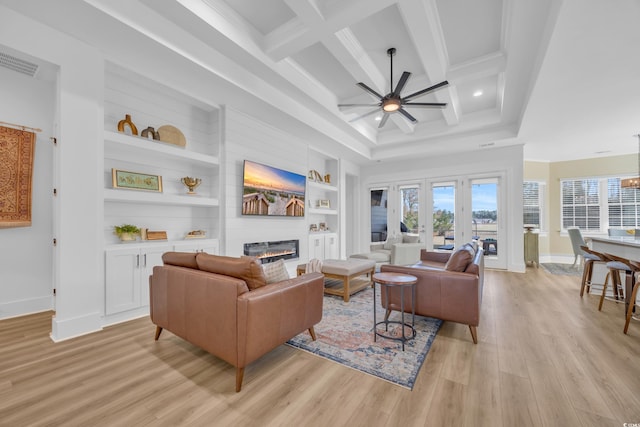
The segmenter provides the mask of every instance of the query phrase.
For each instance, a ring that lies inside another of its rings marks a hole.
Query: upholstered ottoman
[[[342,296],[344,301],[348,302],[351,295],[373,284],[372,277],[375,271],[375,261],[362,259],[350,258],[346,260],[339,260],[331,259],[323,261],[321,271],[325,277],[325,284],[324,293],[332,295]],[[297,266],[297,274],[300,275],[306,273],[306,264],[301,264]]]

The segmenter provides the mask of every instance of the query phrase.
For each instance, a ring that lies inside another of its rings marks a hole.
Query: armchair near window
[[[374,243],[370,245],[370,252],[350,255],[350,257],[355,258],[374,260],[376,263],[376,270],[379,270],[380,266],[384,264],[401,265],[412,265],[420,260],[420,251],[425,248],[424,243],[418,241],[418,235],[406,234],[396,237],[390,237],[384,242]]]

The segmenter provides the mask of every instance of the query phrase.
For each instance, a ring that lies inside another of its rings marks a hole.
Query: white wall
[[[225,241],[223,245],[227,256],[243,256],[243,244],[254,242],[299,239],[301,259],[285,261],[290,274],[295,272],[295,267],[298,263],[305,262],[308,251],[308,231],[306,218],[274,217],[250,217],[241,215],[242,195],[243,161],[249,160],[307,176],[308,169],[308,148],[299,139],[257,119],[230,108],[225,111],[226,121],[223,139],[225,162],[224,172],[225,172],[223,196],[225,200]]]
[[[56,312],[52,325],[52,339],[60,340],[101,329],[101,304],[104,291],[103,280],[103,252],[97,249],[103,247],[102,222],[102,198],[96,196],[102,192],[103,148],[103,115],[104,63],[102,55],[95,49],[70,37],[4,7],[0,5],[0,40],[9,47],[60,67],[56,91],[55,125],[52,133],[59,141],[55,156],[54,183],[58,189],[58,197],[53,201],[54,235],[58,241],[54,254],[54,281],[57,291],[55,304]],[[32,118],[26,117],[22,122],[30,122]],[[26,28],[30,37],[24,37]],[[3,282],[7,272],[2,271]],[[3,103],[10,102],[3,98]]]
[[[52,216],[52,162],[52,144],[48,137],[52,134],[55,106],[55,82],[40,80],[0,67],[0,91],[2,98],[0,105],[0,121],[40,128],[42,132],[36,132],[35,153],[33,166],[32,187],[32,223],[31,227],[9,228],[0,228],[0,314],[1,318],[53,309],[52,291],[53,287],[52,254],[53,221]]]
[[[368,213],[368,188],[375,185],[415,180],[428,179],[445,180],[450,177],[488,175],[498,175],[504,177],[504,194],[506,199],[501,205],[506,220],[505,229],[506,240],[508,246],[505,252],[507,256],[507,269],[511,271],[524,272],[525,268],[523,257],[522,198],[523,166],[523,158],[522,145],[476,151],[460,155],[415,158],[399,161],[382,162],[361,168],[361,205]],[[368,227],[369,223],[367,219],[361,223],[361,234],[360,250],[367,248],[369,243]]]

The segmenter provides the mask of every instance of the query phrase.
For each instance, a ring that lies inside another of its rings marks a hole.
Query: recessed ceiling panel
[[[340,99],[356,96],[361,94],[362,90],[356,86],[356,82],[352,76],[328,50],[322,43],[316,43],[292,56],[292,59],[308,73],[316,79]]]
[[[492,76],[479,79],[466,81],[456,86],[461,108],[462,114],[467,114],[486,109],[494,109],[497,105],[497,76]]]
[[[495,0],[471,1],[465,0],[436,0],[440,21],[444,35],[450,66],[500,50],[500,40],[502,24],[502,16],[503,0]]]
[[[264,35],[265,35],[292,19],[296,16],[291,9],[287,6],[285,2],[281,0],[226,0],[227,4]]]
[[[396,47],[396,53],[393,59],[394,74],[393,78],[395,86],[403,71],[410,71],[414,77],[425,73],[420,62],[415,48],[399,12],[398,8],[394,5],[385,9],[354,25],[350,28],[380,71],[388,81],[390,69],[389,57],[386,52],[391,47]],[[383,89],[387,93],[390,86]]]

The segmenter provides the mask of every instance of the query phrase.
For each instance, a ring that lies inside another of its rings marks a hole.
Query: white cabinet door
[[[333,233],[324,235],[324,259],[339,259],[339,253],[338,255],[339,250],[337,234]]]
[[[310,260],[315,258],[320,260],[324,260],[324,253],[325,249],[324,240],[324,235],[319,234],[309,235],[309,258]]]
[[[140,250],[137,248],[125,248],[106,252],[105,265],[105,270],[106,278],[105,282],[106,290],[105,313],[108,315],[140,307],[140,300],[141,296],[140,289]]]
[[[149,286],[149,277],[153,272],[153,266],[163,265],[162,254],[171,250],[170,246],[162,246],[164,247],[150,248],[141,253],[140,284],[140,306],[146,306],[150,305]]]

